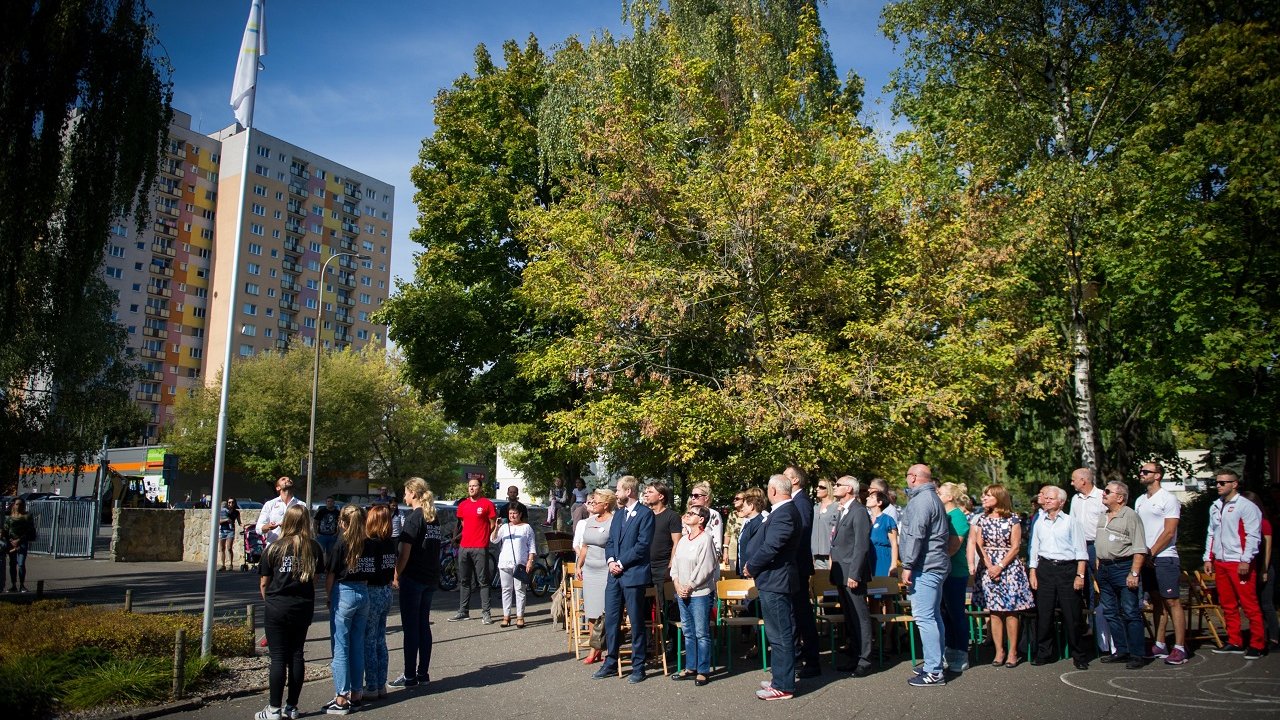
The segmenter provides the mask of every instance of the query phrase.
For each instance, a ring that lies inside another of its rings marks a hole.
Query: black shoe
[[[1263,655],[1262,651],[1252,648],[1246,649],[1243,655],[1245,660],[1253,660],[1258,659]]]
[[[1075,660],[1073,663],[1076,670],[1086,670],[1090,667],[1087,661],[1081,660]]]
[[[646,676],[642,671],[638,672],[632,672],[628,677],[628,683],[633,684],[637,684],[644,681]]]
[[[1142,658],[1132,655],[1126,664],[1126,669],[1140,669],[1145,666],[1145,662]]]
[[[1047,659],[1035,658],[1030,661],[1031,666],[1042,666],[1050,664],[1052,661]]]
[[[694,682],[695,686],[701,687],[706,685],[709,683],[709,679],[705,676],[697,676]]]
[[[1106,664],[1115,663],[1126,663],[1130,660],[1130,656],[1127,654],[1113,654],[1109,655],[1106,655],[1099,658],[1099,662]]]
[[[872,670],[870,665],[859,665],[853,672],[853,677],[866,677],[871,674]]]
[[[681,681],[695,678],[696,672],[687,669],[681,672],[675,673],[670,676],[673,681]]]
[[[1239,654],[1244,653],[1245,649],[1243,647],[1230,643],[1219,648],[1215,648],[1211,651],[1216,654]]]

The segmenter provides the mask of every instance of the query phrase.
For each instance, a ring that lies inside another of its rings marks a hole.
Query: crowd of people
[[[904,476],[904,508],[890,484],[878,477],[865,485],[853,476],[819,480],[811,501],[805,472],[791,464],[764,485],[735,492],[727,519],[714,508],[707,483],[691,486],[686,510],[679,514],[669,485],[624,476],[611,488],[568,490],[560,480],[551,490],[548,526],[572,528],[583,614],[590,629],[586,665],[600,664],[593,678],[617,675],[624,651],[624,614],[631,629],[629,682],[645,681],[651,615],[666,627],[669,615],[679,617],[685,655],[683,667],[670,678],[702,686],[712,681],[712,608],[717,580],[727,571],[753,581],[771,664],[756,697],[768,701],[794,698],[799,682],[822,673],[810,576],[826,573],[838,597],[846,641],[835,669],[859,678],[872,673],[872,613],[884,609],[869,591],[875,578],[895,577],[921,639],[923,662],[906,681],[912,687],[942,686],[969,667],[969,607],[977,606],[988,620],[996,667],[1055,662],[1055,625],[1060,622],[1071,662],[1078,671],[1089,668],[1088,633],[1097,640],[1099,662],[1139,667],[1156,658],[1175,666],[1188,661],[1177,539],[1182,504],[1160,484],[1165,472],[1158,463],[1144,463],[1137,476],[1144,491],[1130,507],[1128,487],[1122,481],[1095,488],[1093,472],[1082,468],[1072,474],[1073,497],[1056,485],[1042,487],[1029,514],[1016,515],[1008,489],[996,483],[983,488],[976,508],[964,485],[936,482],[928,465],[913,465]],[[301,680],[301,649],[314,611],[316,579],[323,573],[332,629],[334,697],[325,710],[344,715],[367,698],[428,682],[432,640],[429,613],[445,539],[426,483],[416,477],[406,483],[404,497],[413,511],[395,536],[388,505],[347,506],[336,514],[332,541],[322,545],[309,514],[292,495],[292,481],[281,478],[257,525],[270,542],[259,566],[272,668],[269,702],[258,720],[294,717]],[[1205,572],[1216,575],[1228,642],[1213,651],[1257,658],[1280,639],[1272,598],[1274,578],[1270,523],[1233,471],[1221,471],[1214,480],[1220,496],[1211,507],[1203,559]],[[479,589],[482,623],[492,624],[487,563],[490,545],[496,545],[502,592],[502,626],[525,627],[525,590],[537,551],[527,509],[512,492],[500,513],[473,479],[457,508],[459,607],[449,622],[468,621],[473,589]],[[394,590],[399,590],[404,633],[404,672],[388,683],[386,625]],[[1033,656],[1020,657],[1020,620],[1031,614],[1035,619]],[[1145,648],[1141,604],[1144,591],[1154,612],[1156,640]],[[1101,608],[1094,632],[1091,621],[1095,604]],[[1247,640],[1241,626],[1241,613],[1249,620]]]

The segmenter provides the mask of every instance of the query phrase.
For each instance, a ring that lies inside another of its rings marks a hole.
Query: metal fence
[[[51,555],[55,557],[92,557],[96,528],[97,503],[90,500],[37,500],[29,503],[28,509],[36,526],[37,538],[29,547],[29,552]]]

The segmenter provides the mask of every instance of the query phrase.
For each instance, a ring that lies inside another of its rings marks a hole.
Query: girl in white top
[[[536,553],[535,535],[533,529],[527,522],[527,508],[523,503],[515,502],[508,507],[508,522],[495,527],[490,540],[499,544],[498,567],[502,591],[503,615],[501,627],[508,627],[510,623],[510,613],[514,599],[517,628],[525,628],[524,614],[526,598],[526,582],[532,570]],[[524,569],[524,579],[517,580],[515,575],[517,566]]]

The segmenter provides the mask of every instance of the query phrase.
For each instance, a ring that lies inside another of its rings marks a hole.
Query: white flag
[[[248,128],[251,124],[258,73],[260,68],[259,58],[267,54],[265,26],[265,0],[252,0],[252,5],[244,33],[231,93],[230,102],[237,120],[242,125]]]

